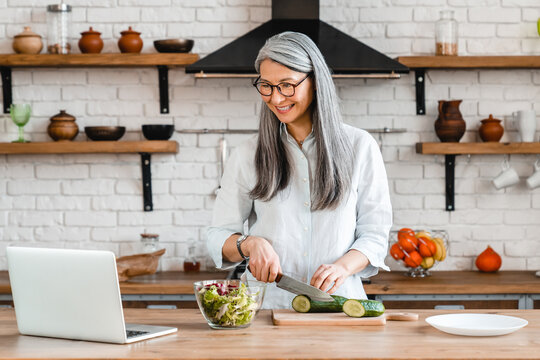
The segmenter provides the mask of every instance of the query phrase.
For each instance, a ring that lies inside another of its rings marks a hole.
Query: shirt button
[[[302,178],[303,182],[307,182],[307,178],[303,178],[303,180]]]
[[[308,231],[308,228],[306,227],[304,227],[304,231]]]
[[[301,154],[301,159],[305,159],[306,158],[302,155]]]
[[[304,257],[308,257],[306,256],[309,254],[305,253],[303,255]]]
[[[304,202],[304,206],[307,206],[305,207],[309,206],[309,203],[308,202]]]

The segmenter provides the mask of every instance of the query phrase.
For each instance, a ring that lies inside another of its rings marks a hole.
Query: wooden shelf
[[[470,154],[540,154],[540,142],[520,143],[497,143],[493,142],[479,143],[442,143],[433,142],[429,143],[416,143],[416,152],[420,154],[440,154],[444,155],[451,154],[455,155]]]
[[[94,141],[80,142],[66,141],[64,142],[41,142],[19,143],[0,143],[0,154],[73,154],[96,153],[178,153],[178,143],[175,141]]]
[[[540,69],[540,56],[404,56],[396,58],[400,63],[414,70],[415,74],[416,100],[416,111],[417,115],[425,115],[425,71],[431,69],[455,69],[459,70],[476,69]]]
[[[524,68],[522,69],[540,68],[540,56],[404,56],[396,58],[399,62],[408,67],[414,69],[418,68],[431,69],[515,69]]]
[[[153,206],[151,180],[151,153],[178,153],[178,143],[175,141],[84,141],[77,142],[69,141],[61,141],[59,142],[41,142],[19,143],[0,143],[0,154],[20,154],[24,155],[35,154],[76,154],[99,153],[138,153],[141,157],[143,200],[143,207],[144,211],[153,211]]]
[[[479,143],[433,142],[429,143],[416,143],[416,152],[420,154],[445,155],[445,180],[446,202],[446,210],[451,211],[455,210],[454,194],[455,174],[454,176],[455,166],[455,159],[456,155],[471,154],[489,154],[493,155],[502,154],[540,154],[540,142],[520,143],[497,143],[493,142]]]
[[[141,54],[110,53],[108,54],[68,54],[64,55],[52,54],[39,54],[35,55],[17,54],[0,54],[0,74],[2,79],[3,99],[3,113],[9,113],[9,107],[12,102],[12,68],[53,67],[130,67],[157,67],[158,71],[159,90],[160,98],[160,113],[165,114],[169,114],[168,69],[172,67],[182,67],[196,62],[199,58],[198,54],[182,53],[163,53]]]
[[[198,54],[188,53],[173,53],[132,54],[116,53],[106,53],[104,54],[69,54],[65,55],[49,54],[39,54],[35,55],[19,54],[0,54],[0,66],[11,67],[110,67],[149,67],[158,66],[181,67],[194,63],[199,59]]]

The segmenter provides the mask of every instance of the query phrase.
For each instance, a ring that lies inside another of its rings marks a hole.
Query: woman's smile
[[[292,108],[295,105],[293,104],[285,106],[275,106],[277,111],[281,114],[285,114],[289,112]]]

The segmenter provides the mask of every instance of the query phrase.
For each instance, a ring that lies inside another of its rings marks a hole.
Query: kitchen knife
[[[276,283],[277,287],[298,295],[304,295],[308,296],[312,300],[316,301],[331,302],[335,300],[327,293],[306,283],[300,281],[286,275],[279,273],[276,278]]]

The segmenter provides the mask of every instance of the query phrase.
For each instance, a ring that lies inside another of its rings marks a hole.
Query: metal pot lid
[[[52,12],[71,12],[72,8],[71,6],[67,4],[62,3],[60,4],[56,4],[48,5],[47,7],[47,11]]]

